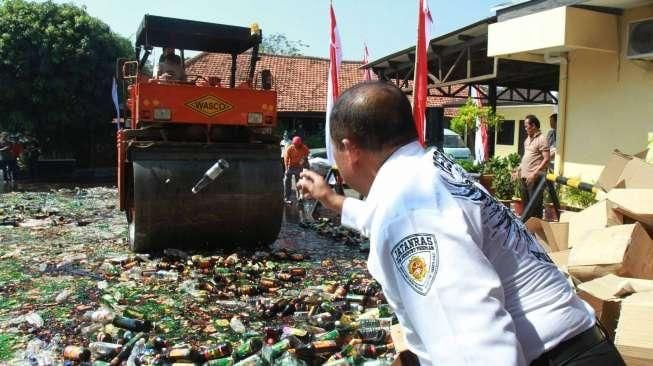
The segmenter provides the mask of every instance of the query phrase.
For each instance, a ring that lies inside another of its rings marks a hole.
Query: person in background
[[[536,197],[534,197],[535,189],[538,183],[546,173],[550,159],[550,149],[549,144],[546,138],[540,131],[540,121],[533,115],[529,115],[525,117],[524,123],[527,134],[527,137],[524,142],[524,154],[518,167],[511,173],[514,180],[519,179],[521,186],[521,195],[523,202],[528,202],[532,199],[535,200],[528,217],[523,217],[523,222],[527,221],[531,217],[541,217],[543,208],[543,196],[542,192]]]
[[[286,149],[284,157],[285,168],[284,183],[284,187],[285,201],[287,204],[291,203],[292,189],[292,180],[294,176],[296,182],[299,182],[299,176],[303,168],[307,166],[309,151],[308,147],[304,145],[301,137],[295,136],[292,140],[292,144]]]
[[[11,177],[13,181],[17,180],[17,174],[19,169],[18,166],[18,161],[19,157],[23,154],[24,150],[23,144],[21,142],[18,136],[15,136],[14,141],[12,141],[10,149],[11,155],[11,159],[9,162],[9,166],[11,174]]]
[[[553,171],[556,149],[556,139],[557,117],[557,113],[555,113],[550,115],[549,120],[550,125],[550,129],[547,134],[547,140],[550,150],[550,157],[549,170]]]
[[[281,165],[285,172],[285,152],[287,148],[291,143],[291,141],[288,135],[288,131],[284,130],[281,141],[280,140],[281,160]]]
[[[10,163],[13,158],[11,151],[11,143],[8,138],[8,132],[0,132],[0,168],[3,172],[3,178],[6,183],[10,182],[12,176],[10,167]]]
[[[185,76],[185,73],[181,58],[181,57],[174,53],[174,48],[166,47],[163,52],[159,60],[158,71],[156,76],[160,79],[169,80],[184,80]]]
[[[363,201],[335,193],[320,175],[308,170],[303,170],[298,186],[304,198],[318,199],[324,206],[341,214],[342,224],[358,230],[371,240],[367,268],[381,286],[384,294],[403,328],[408,349],[418,356],[420,365],[455,366],[467,365],[536,366],[625,365],[618,351],[596,324],[594,310],[581,300],[539,243],[520,220],[486,191],[445,153],[425,150],[418,141],[410,103],[400,88],[385,82],[364,82],[346,90],[335,102],[329,122],[334,159],[343,178],[349,186],[368,197]]]

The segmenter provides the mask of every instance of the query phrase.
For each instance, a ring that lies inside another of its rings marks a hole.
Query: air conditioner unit
[[[632,22],[629,23],[628,30],[627,58],[632,59],[638,59],[653,60],[653,18],[649,18]]]

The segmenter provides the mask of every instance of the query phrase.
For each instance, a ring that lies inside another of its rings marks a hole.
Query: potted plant
[[[504,166],[494,171],[494,177],[492,183],[492,187],[494,191],[494,196],[506,206],[510,209],[510,205],[512,202],[512,198],[514,194],[515,186],[511,176],[511,170],[506,166]]]
[[[512,200],[513,210],[514,211],[516,215],[521,216],[523,213],[524,208],[524,204],[521,198],[521,187],[519,183],[520,182],[514,182],[513,180],[513,190],[514,188]]]
[[[460,160],[456,162],[473,178],[473,179],[478,180],[481,172],[483,168],[483,164],[476,164],[475,162],[468,160]]]
[[[522,215],[524,207],[524,204],[521,198],[521,184],[517,181],[513,181],[513,194],[512,199],[513,205],[513,210],[518,216]],[[512,177],[512,172],[518,168],[521,162],[521,157],[516,153],[512,153],[504,158],[505,164],[510,172]]]
[[[511,171],[517,169],[519,166],[521,162],[521,157],[516,153],[511,153],[505,157],[506,164],[507,166]]]
[[[496,173],[506,168],[504,159],[496,156],[488,160],[483,164],[481,174],[479,180],[480,184],[483,185],[490,194],[494,195],[495,193],[493,186],[493,180]]]

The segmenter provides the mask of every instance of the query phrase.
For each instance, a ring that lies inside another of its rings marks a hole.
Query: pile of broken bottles
[[[98,269],[105,279],[96,283],[100,291],[96,307],[82,308],[74,329],[75,337],[55,335],[47,342],[34,338],[14,361],[29,365],[68,364],[103,365],[344,365],[388,365],[396,357],[389,329],[396,319],[390,311],[378,284],[371,280],[362,261],[354,260],[347,265],[327,258],[315,263],[300,253],[287,250],[235,254],[220,256],[189,255],[181,250],[165,250],[163,258],[151,259],[146,255],[127,255],[106,260]],[[167,306],[183,306],[198,318],[195,324],[203,324],[201,331],[206,337],[184,334],[183,330],[171,328],[171,323],[165,313],[170,312],[166,306],[154,306],[152,299],[161,304],[161,298],[139,294],[138,301],[131,301],[132,294],[125,289],[157,288],[160,294],[170,293]]]
[[[305,221],[299,224],[301,227],[310,229],[316,232],[318,235],[323,236],[335,241],[340,242],[348,246],[359,248],[361,252],[369,252],[369,240],[365,238],[355,231],[341,225],[336,224],[332,219],[326,217],[322,217],[313,222]]]

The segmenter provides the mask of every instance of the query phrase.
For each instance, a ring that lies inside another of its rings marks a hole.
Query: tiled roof
[[[262,69],[269,69],[272,73],[274,82],[273,87],[278,93],[278,112],[324,112],[326,108],[327,79],[329,64],[329,59],[301,56],[290,56],[261,54],[256,70],[256,76]],[[223,81],[223,85],[228,83],[231,63],[230,55],[222,54],[202,53],[186,62],[186,73],[220,77]],[[342,61],[339,77],[339,86],[341,91],[363,81],[363,70],[359,69],[363,63],[355,61]],[[238,57],[236,85],[245,80],[250,60],[250,54],[243,54]],[[437,106],[453,102],[450,98],[429,97],[429,106]]]

